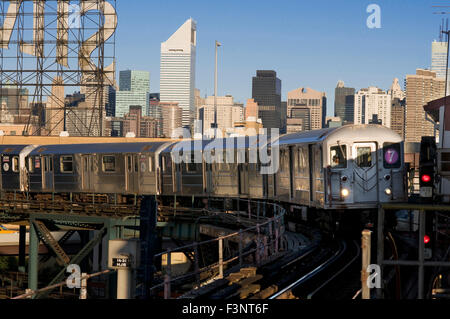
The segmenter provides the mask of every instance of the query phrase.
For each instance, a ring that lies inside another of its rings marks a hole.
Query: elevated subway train
[[[380,203],[405,201],[407,197],[404,158],[404,145],[400,136],[388,128],[377,125],[352,125],[342,127],[290,134],[268,141],[247,137],[239,142],[236,138],[213,140],[191,140],[141,143],[94,144],[72,145],[0,145],[1,161],[1,192],[29,198],[45,198],[45,194],[64,199],[70,197],[83,201],[90,195],[103,196],[106,201],[112,200],[124,203],[142,195],[157,195],[161,197],[230,198],[250,198],[281,202],[294,209],[324,213],[332,211],[339,212],[354,209],[368,211],[376,209]],[[263,145],[267,148],[271,165],[278,169],[263,174],[263,168],[269,164],[263,160],[262,152],[258,152]],[[212,155],[223,154],[223,162],[215,162],[207,159]],[[185,158],[184,162],[179,161],[180,156]]]

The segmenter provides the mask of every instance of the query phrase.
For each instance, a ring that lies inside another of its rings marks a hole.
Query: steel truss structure
[[[82,136],[102,136],[108,87],[114,86],[115,72],[115,32],[117,25],[116,0],[79,0],[75,1],[61,0],[0,0],[0,82],[1,122],[6,123],[23,125],[22,135],[58,135],[63,131],[71,130],[71,135]],[[65,96],[79,90],[84,96],[84,107],[76,107],[65,102]]]

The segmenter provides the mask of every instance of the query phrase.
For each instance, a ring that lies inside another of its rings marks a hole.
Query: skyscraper
[[[252,86],[252,97],[259,107],[259,118],[262,118],[263,128],[281,128],[282,125],[281,120],[282,116],[281,103],[281,80],[276,76],[276,72],[272,70],[258,70],[256,75],[253,79]]]
[[[160,88],[160,94],[161,102],[178,102],[179,106],[182,110],[182,126],[192,128],[196,113],[195,104],[195,94],[194,96],[195,82],[196,50],[197,34],[196,22],[191,17],[166,41],[161,44]]]
[[[432,44],[432,56],[431,71],[437,72],[436,73],[436,77],[438,78],[445,79],[446,77],[447,55],[447,48],[448,44],[447,42],[443,42],[433,41]],[[449,76],[450,78],[450,74],[449,72]],[[448,94],[449,90],[447,90]]]
[[[358,91],[355,95],[355,113],[354,124],[364,124],[379,123],[378,120],[383,125],[390,128],[391,126],[391,98],[389,94],[382,90],[376,87],[371,87],[367,88],[364,88]]]
[[[150,73],[146,71],[125,70],[120,72],[119,81],[119,90],[116,94],[116,111],[115,109],[116,116],[121,117],[128,113],[130,106],[141,106],[142,112],[142,116],[148,116],[150,83]]]
[[[343,124],[354,124],[354,117],[355,99],[354,101],[355,93],[355,89],[353,88],[345,87],[344,81],[339,81],[335,90],[335,116],[340,118]]]
[[[445,93],[445,79],[437,78],[436,76],[436,72],[422,69],[417,69],[415,75],[406,75],[406,142],[421,142],[421,136],[434,136],[434,124],[425,119],[425,115],[424,106],[429,102],[443,97]]]
[[[122,91],[145,92],[148,93],[150,89],[150,73],[147,71],[126,70],[124,71],[120,71],[119,80],[119,90]]]
[[[287,112],[288,119],[302,119],[302,123],[301,126],[303,131],[322,129],[325,125],[326,111],[326,102],[327,100],[325,92],[321,92],[308,88],[299,88],[288,93]],[[292,131],[292,127],[287,129]],[[297,126],[300,124],[296,123],[294,124]],[[292,121],[288,121],[288,123],[292,123]]]

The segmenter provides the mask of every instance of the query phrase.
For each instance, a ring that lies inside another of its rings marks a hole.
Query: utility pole
[[[219,43],[216,39],[215,44],[215,76],[214,95],[214,121],[213,125],[214,131],[214,138],[218,137],[217,136],[217,130],[218,126],[217,121],[217,85],[218,77],[217,79],[218,67],[218,47],[222,46],[221,45],[221,43]]]

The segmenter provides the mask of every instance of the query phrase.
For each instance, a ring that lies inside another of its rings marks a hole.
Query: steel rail
[[[310,272],[303,276],[299,279],[285,288],[268,298],[270,300],[277,299],[282,295],[289,291],[290,291],[303,283],[307,281],[325,269],[330,265],[345,252],[346,248],[347,248],[345,242],[341,242],[340,246],[341,246],[339,250],[331,257],[320,265]]]
[[[332,281],[336,278],[344,271],[349,267],[360,257],[361,251],[361,250],[358,244],[354,241],[353,242],[357,250],[356,256],[352,258],[353,259],[349,262],[336,273],[332,276],[320,286],[315,290],[307,296],[307,299],[312,299],[315,294],[326,286]]]

